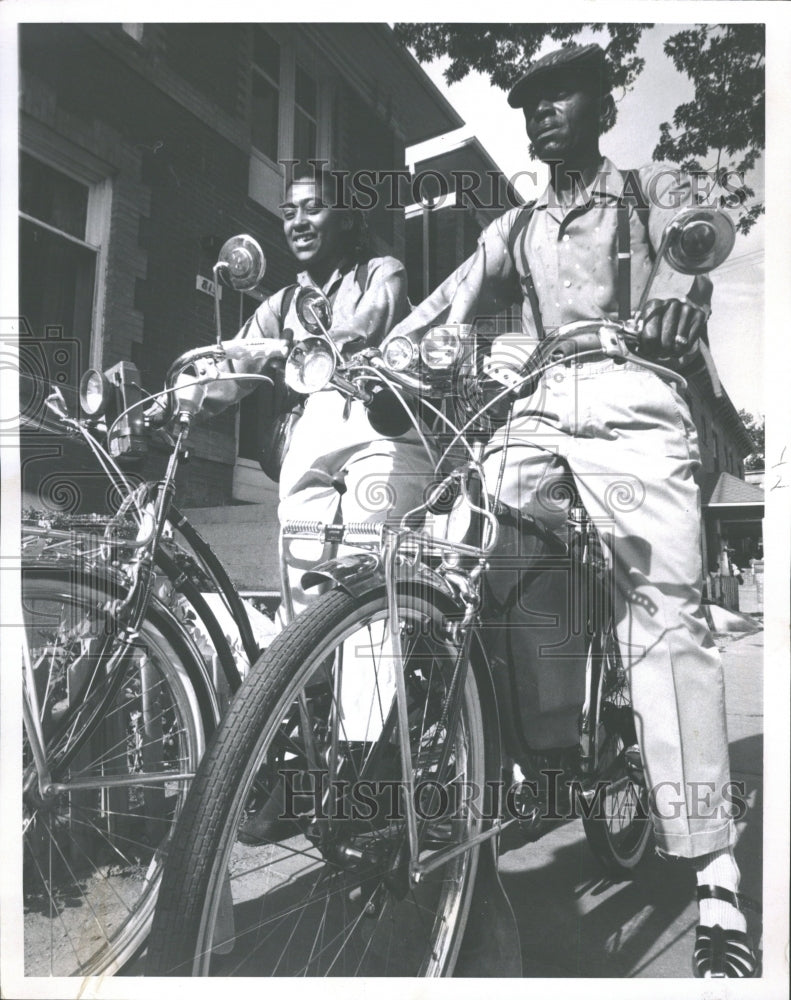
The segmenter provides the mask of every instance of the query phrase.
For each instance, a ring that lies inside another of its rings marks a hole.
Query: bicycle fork
[[[415,885],[426,875],[476,846],[492,839],[514,820],[494,821],[491,828],[470,838],[463,843],[437,850],[426,860],[419,860],[419,837],[415,795],[413,757],[410,739],[407,697],[404,673],[404,661],[396,589],[396,566],[401,542],[410,532],[387,532],[384,540],[383,557],[391,651],[395,668],[396,698],[405,810],[409,859],[408,867],[410,882]],[[477,609],[468,603],[467,613],[459,631],[462,646],[453,675],[447,704],[443,716],[448,736],[443,745],[438,773],[441,773],[450,756],[452,740],[450,734],[454,732],[460,716],[469,665],[472,619]]]

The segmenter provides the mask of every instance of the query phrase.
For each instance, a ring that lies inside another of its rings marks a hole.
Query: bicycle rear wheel
[[[598,636],[591,653],[602,657],[599,691],[598,730],[599,734],[597,779],[599,786],[591,815],[583,817],[583,824],[590,847],[606,871],[613,876],[631,877],[648,852],[653,839],[648,797],[637,739],[626,671],[621,659],[617,638],[611,629]]]
[[[394,700],[395,677],[384,593],[361,601],[336,590],[317,599],[268,649],[242,686],[195,780],[168,862],[148,950],[148,975],[336,976],[438,976],[452,973],[467,917],[480,848],[472,845],[414,883],[409,878],[398,720]],[[431,858],[443,847],[466,844],[482,827],[481,810],[473,808],[475,790],[485,787],[485,757],[482,710],[472,668],[467,669],[465,647],[451,640],[442,613],[425,595],[400,593],[398,615],[400,621],[414,782],[423,819],[418,824],[419,858]],[[254,811],[269,818],[258,826],[257,844],[239,830]],[[465,677],[453,724],[452,691],[460,676]]]
[[[112,595],[101,585],[91,586],[69,571],[49,576],[30,569],[23,574],[23,602],[27,641],[48,766],[63,791],[42,798],[27,732],[24,741],[24,851],[23,874],[25,974],[31,976],[113,974],[143,942],[151,922],[163,863],[163,853],[186,796],[189,781],[177,776],[195,772],[204,749],[204,724],[190,677],[174,648],[151,620],[143,623],[132,654],[108,673],[108,657],[113,645],[112,624],[105,608]]]

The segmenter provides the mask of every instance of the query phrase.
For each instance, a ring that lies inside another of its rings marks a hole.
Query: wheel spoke
[[[30,975],[98,974],[115,971],[143,941],[150,921],[163,858],[158,848],[169,836],[187,793],[189,780],[173,781],[172,774],[196,771],[202,740],[202,726],[194,696],[186,692],[186,674],[171,646],[155,628],[144,621],[139,634],[147,652],[114,663],[125,675],[107,672],[114,637],[97,638],[95,627],[107,597],[68,571],[48,577],[22,572],[27,634],[36,684],[43,697],[41,714],[48,762],[72,756],[52,777],[67,789],[41,804],[30,747],[24,745],[25,774],[29,775],[24,812],[25,974]],[[129,696],[130,687],[140,689],[142,669],[148,669],[151,712],[144,725],[136,715],[139,695]],[[113,778],[139,775],[141,781],[112,787]],[[90,779],[92,787],[68,788],[76,780]],[[144,783],[153,774],[162,777],[156,784]]]

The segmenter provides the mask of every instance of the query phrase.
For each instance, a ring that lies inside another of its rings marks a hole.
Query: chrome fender
[[[338,588],[353,597],[361,599],[385,590],[385,579],[382,561],[377,552],[357,552],[320,563],[303,575],[301,582],[305,591],[320,586],[327,590]],[[471,664],[477,684],[485,722],[486,764],[487,779],[498,780],[502,772],[502,744],[499,709],[488,656],[479,631],[476,627],[472,637]],[[416,565],[404,563],[397,566],[397,583],[411,585],[425,597],[431,597],[445,614],[461,617],[464,611],[463,605],[456,592],[441,575],[419,561]]]

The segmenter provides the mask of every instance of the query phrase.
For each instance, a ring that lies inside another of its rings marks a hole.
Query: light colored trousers
[[[415,432],[411,431],[396,438],[385,438],[371,428],[363,403],[355,400],[344,420],[345,398],[336,390],[325,390],[309,397],[303,414],[296,426],[281,470],[279,516],[281,524],[287,520],[315,520],[327,523],[373,522],[394,521],[423,502],[423,495],[433,476],[433,465]],[[300,581],[302,575],[331,553],[321,543],[294,539],[286,548],[295,614],[305,606],[306,600]],[[349,551],[345,545],[338,551]]]
[[[652,797],[658,848],[669,854],[693,858],[732,844],[733,827],[722,666],[701,610],[700,498],[693,476],[699,464],[696,434],[687,406],[672,384],[635,364],[605,360],[550,369],[534,396],[517,404],[506,453],[501,500],[532,515],[560,534],[564,531],[569,497],[562,480],[572,473],[582,501],[611,553],[615,569],[617,630],[628,675],[645,770]],[[486,464],[487,481],[493,485],[500,470],[503,440],[501,431],[490,442]]]
[[[311,396],[297,425],[281,469],[279,519],[317,521],[325,523],[394,522],[423,503],[424,492],[433,478],[434,465],[414,430],[395,438],[385,438],[372,429],[362,403],[355,400],[345,417],[345,397],[332,389]],[[341,695],[344,740],[374,740],[383,722],[388,698],[394,694],[394,679],[386,663],[384,667],[359,639],[349,641],[344,650]],[[317,541],[296,539],[287,541],[285,551],[294,615],[299,614],[319,591],[305,592],[300,581],[304,573],[323,560],[355,550],[347,546],[326,547]],[[368,637],[375,648],[384,624],[380,623]]]

